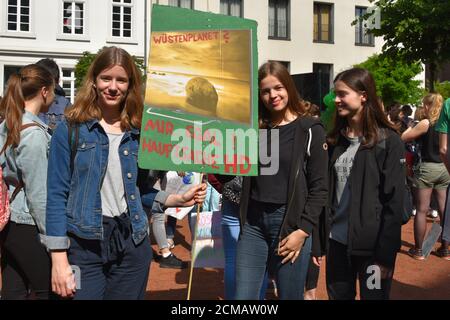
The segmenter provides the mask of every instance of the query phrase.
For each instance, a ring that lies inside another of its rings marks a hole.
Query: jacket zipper
[[[283,220],[282,226],[281,230],[284,226],[286,217],[291,207],[295,192],[295,191],[297,184],[298,177],[300,169],[300,166],[298,166],[294,179],[294,184],[290,199],[289,198],[287,209],[286,207],[286,212],[285,217]],[[279,242],[281,242],[282,238],[281,233],[279,236]]]

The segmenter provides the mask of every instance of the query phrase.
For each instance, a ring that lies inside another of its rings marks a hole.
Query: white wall
[[[34,15],[35,37],[31,44],[29,39],[14,37],[8,37],[4,26],[1,27],[0,32],[1,41],[0,50],[8,50],[20,53],[25,53],[30,50],[54,55],[71,56],[77,56],[84,51],[96,51],[106,44],[115,45],[119,45],[130,52],[131,54],[143,56],[144,52],[144,1],[140,0],[134,0],[135,6],[135,14],[137,18],[133,20],[135,27],[135,36],[131,41],[115,40],[109,36],[111,28],[111,0],[86,0],[87,24],[87,36],[83,39],[69,41],[59,35],[62,33],[57,31],[61,27],[62,1],[58,0],[30,0],[34,7]],[[7,0],[1,0],[0,14],[3,19]]]
[[[316,2],[334,4],[334,44],[313,42],[313,6],[314,0],[290,0],[290,41],[284,40],[268,40],[268,0],[243,0],[243,6],[244,18],[255,20],[258,24],[258,47],[259,65],[268,60],[290,61],[290,72],[294,74],[312,72],[313,63],[320,63],[333,64],[335,74],[357,63],[364,61],[372,54],[381,52],[382,38],[375,38],[375,46],[355,46],[355,26],[350,25],[355,18],[355,6],[371,7],[369,0],[320,0]],[[220,0],[194,0],[194,6],[195,10],[209,11],[215,13],[220,13]],[[155,0],[151,2],[163,5],[168,5],[168,0]]]
[[[85,22],[86,36],[80,37],[73,37],[62,35],[62,0],[30,0],[31,6],[31,20],[32,32],[23,35],[7,32],[6,25],[6,10],[7,0],[0,0],[0,95],[3,95],[4,71],[4,65],[24,65],[35,62],[40,59],[49,57],[54,59],[63,68],[74,68],[77,61],[84,51],[96,52],[105,45],[114,45],[122,47],[131,54],[143,58],[145,53],[145,9],[145,2],[141,0],[134,0],[134,7],[132,25],[134,25],[132,39],[115,39],[110,36],[111,30],[111,6],[112,0],[85,0],[85,6],[86,18]]]
[[[369,1],[363,0],[350,0],[320,1],[334,4],[334,44],[313,42],[313,0],[292,0],[290,9],[291,33],[290,41],[282,40],[268,40],[268,7],[260,6],[261,0],[244,0],[244,17],[258,21],[258,40],[259,60],[260,64],[268,60],[290,61],[292,74],[312,72],[312,63],[322,63],[333,64],[335,73],[347,68],[356,63],[366,60],[368,56],[381,51],[382,39],[375,39],[375,47],[369,47],[355,46],[355,27],[350,24],[355,18],[355,5],[370,7]]]
[[[148,43],[150,28],[151,3],[168,4],[168,0],[149,0],[146,12],[144,0],[134,0],[134,38],[130,41],[115,41],[109,36],[111,27],[111,0],[86,0],[87,24],[87,35],[81,39],[69,39],[61,36],[62,0],[30,0],[32,7],[32,22],[33,30],[26,39],[6,32],[6,8],[7,0],[0,0],[0,96],[3,92],[3,69],[5,65],[24,65],[46,57],[54,58],[61,67],[73,68],[83,51],[95,52],[105,45],[117,45],[127,50],[130,54],[142,57],[148,53]],[[334,3],[334,44],[313,43],[313,0],[290,0],[290,40],[268,40],[268,0],[244,0],[244,17],[258,21],[258,46],[259,64],[269,60],[289,61],[291,74],[312,72],[313,63],[322,63],[333,64],[334,74],[366,59],[374,53],[381,51],[382,39],[376,39],[374,47],[355,46],[355,27],[350,24],[354,20],[355,6],[371,6],[368,0],[330,0],[319,1]],[[220,9],[220,0],[194,0],[194,9],[219,13]],[[147,15],[147,25],[144,24]]]

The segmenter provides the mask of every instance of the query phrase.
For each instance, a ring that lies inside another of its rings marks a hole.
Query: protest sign
[[[258,103],[257,76],[256,21],[173,7],[152,5],[152,28],[148,63],[144,113],[142,124],[139,158],[139,167],[151,169],[186,171],[240,175],[256,175],[258,160],[258,120],[257,107]]]
[[[222,240],[221,221],[221,211],[215,211],[213,212],[200,212],[198,215],[195,238],[195,243],[193,246],[192,258],[194,262],[194,267],[199,268],[203,268],[207,267],[212,268],[224,268],[224,253]]]

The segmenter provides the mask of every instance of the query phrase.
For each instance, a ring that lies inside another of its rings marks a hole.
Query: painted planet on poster
[[[200,113],[205,115],[216,116],[217,110],[218,99],[218,95],[216,90],[213,84],[206,79],[202,77],[195,77],[190,79],[186,85],[186,103],[190,105],[194,110],[201,111]]]

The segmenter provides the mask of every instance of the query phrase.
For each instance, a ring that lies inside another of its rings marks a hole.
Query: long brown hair
[[[302,116],[306,115],[306,110],[304,103],[299,94],[295,86],[293,79],[284,65],[278,62],[274,61],[270,61],[265,63],[259,68],[258,75],[258,84],[260,85],[261,81],[265,78],[270,75],[276,77],[283,85],[286,89],[288,94],[288,102],[287,107],[289,111],[298,116]],[[259,94],[259,124],[260,128],[267,128],[269,125],[271,116],[269,111],[265,107]]]
[[[25,108],[25,101],[31,100],[38,95],[43,87],[47,88],[52,91],[54,90],[54,81],[52,75],[44,68],[35,64],[31,64],[22,68],[18,74],[11,75],[7,84],[7,87],[5,95],[0,103],[0,111],[1,117],[5,119],[5,123],[7,130],[7,135],[5,143],[0,152],[1,153],[5,151],[8,146],[17,147],[20,142],[20,134],[22,123],[22,118]]]
[[[367,96],[363,106],[363,114],[362,118],[363,138],[360,144],[365,147],[371,147],[377,144],[382,138],[380,129],[384,128],[397,131],[395,127],[387,118],[383,110],[379,100],[376,94],[376,89],[375,82],[370,72],[365,69],[359,68],[353,68],[342,72],[337,75],[334,80],[334,84],[340,80],[353,90],[362,94],[363,93]],[[336,144],[344,129],[348,128],[348,123],[347,118],[338,116],[337,109],[336,107],[335,116],[335,124],[328,138],[328,142],[331,144]]]
[[[128,52],[123,49],[114,47],[106,47],[100,51],[91,65],[83,82],[82,86],[78,92],[73,106],[67,109],[65,113],[67,120],[74,123],[83,123],[95,119],[102,120],[102,112],[97,102],[97,94],[95,86],[96,78],[103,70],[108,69],[116,65],[123,67],[129,78],[129,84],[128,91],[122,106],[121,117],[121,128],[124,130],[131,129],[131,127],[140,128],[143,108],[143,99],[141,93],[141,76],[132,58]]]

